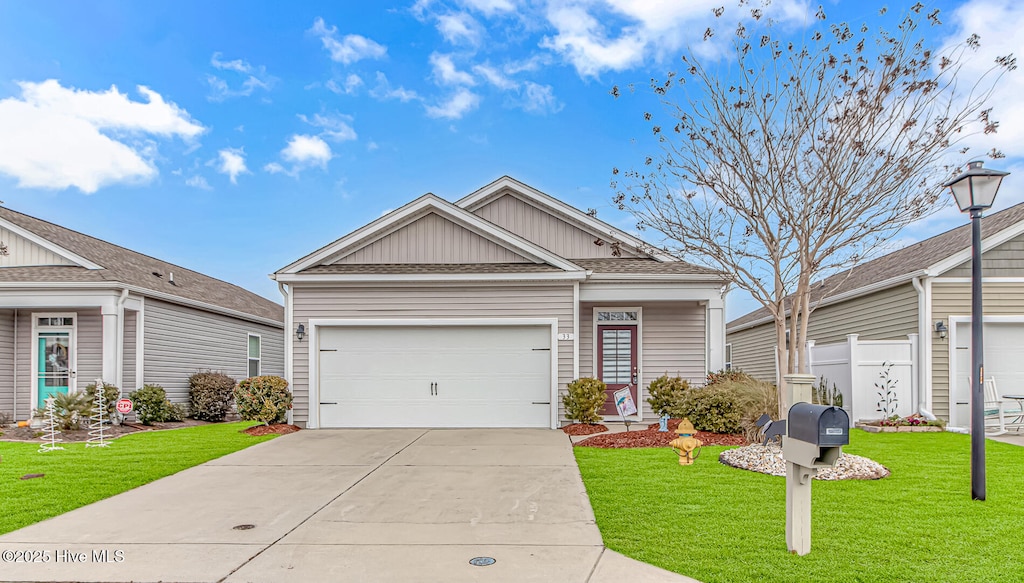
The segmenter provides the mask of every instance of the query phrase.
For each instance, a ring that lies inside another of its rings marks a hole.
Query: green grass
[[[241,423],[213,424],[169,431],[143,432],[127,435],[114,440],[108,448],[86,448],[84,443],[64,443],[65,451],[38,453],[40,443],[0,442],[0,535],[131,489],[269,439],[275,436],[254,437],[240,432],[254,423]],[[20,480],[22,475],[44,473],[43,478]]]
[[[893,474],[880,481],[812,482],[812,551],[804,557],[788,554],[785,539],[785,479],[731,468],[716,461],[724,447],[706,447],[693,467],[680,467],[675,454],[667,448],[614,450],[575,448],[576,457],[606,546],[623,554],[706,582],[865,582],[874,581],[967,582],[1024,581],[1024,469],[1024,447],[987,441],[987,502],[970,500],[969,436],[949,433],[869,434],[855,429],[844,451],[868,457],[887,466]]]

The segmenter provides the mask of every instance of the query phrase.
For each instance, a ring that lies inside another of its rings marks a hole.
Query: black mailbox
[[[813,444],[822,447],[829,447],[849,445],[849,417],[846,411],[839,407],[813,404],[803,402],[794,404],[790,409],[787,422],[788,437]]]

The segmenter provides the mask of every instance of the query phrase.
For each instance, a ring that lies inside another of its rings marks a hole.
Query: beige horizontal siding
[[[505,194],[475,211],[477,215],[543,247],[562,257],[582,259],[587,258],[604,258],[615,257],[613,248],[606,240],[602,246],[594,243],[599,238],[511,194]],[[626,250],[621,250],[621,257],[635,257],[636,255]]]
[[[942,283],[942,277],[933,281],[931,322],[942,320],[948,324],[950,316],[969,316],[971,312],[971,291],[969,283]],[[949,375],[949,338],[942,340],[933,336],[932,343],[932,382],[933,414],[948,419],[950,402],[949,395],[950,382]],[[1006,315],[1024,315],[1024,283],[985,283],[983,287],[983,307],[985,316]]]
[[[135,386],[136,378],[136,348],[137,338],[136,334],[137,326],[137,312],[130,310],[124,310],[124,326],[122,360],[122,375],[121,388],[125,393],[140,388]]]
[[[982,260],[983,277],[1024,277],[1024,234],[1008,241],[984,253]],[[943,274],[943,277],[972,277],[972,265],[970,259],[964,263]],[[965,246],[969,245],[970,241],[965,241]]]
[[[653,419],[655,415],[648,401],[647,385],[661,375],[680,376],[694,385],[703,385],[706,376],[705,333],[705,320],[706,310],[696,302],[662,302],[623,304],[582,302],[580,309],[580,377],[594,376],[594,362],[596,347],[594,332],[594,308],[642,307],[640,347],[641,391],[638,396],[644,419]]]
[[[248,377],[248,335],[252,333],[261,335],[261,374],[284,376],[283,353],[283,329],[147,298],[145,304],[144,327],[144,384],[160,384],[174,402],[188,402],[188,377],[196,371],[207,369],[223,372],[236,380]]]
[[[558,333],[573,333],[573,288],[571,284],[457,285],[428,285],[412,287],[382,286],[303,286],[297,283],[293,288],[294,327],[300,324],[308,325],[310,319],[439,318],[558,318]],[[309,339],[299,342],[290,334],[294,349],[293,391],[295,400],[294,419],[298,424],[308,421],[309,405]],[[570,342],[558,342],[558,386],[561,394],[573,375],[573,350]],[[563,413],[559,398],[559,419]]]
[[[430,213],[374,242],[331,263],[350,264],[418,264],[513,263],[529,262],[526,258],[434,213]]]
[[[0,310],[0,413],[11,417],[14,413],[14,394],[15,389],[14,380],[14,310]]]
[[[776,382],[776,361],[775,357],[776,339],[774,324],[771,322],[734,333],[727,334],[726,344],[731,344],[733,369],[739,369],[759,379],[770,382]]]
[[[70,265],[75,265],[73,262],[31,241],[20,236],[5,228],[0,225],[0,241],[6,245],[7,253],[0,256],[0,267],[35,266]]]

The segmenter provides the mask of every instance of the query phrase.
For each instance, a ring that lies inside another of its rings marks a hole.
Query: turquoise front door
[[[70,361],[71,349],[69,332],[39,332],[38,337],[38,353],[37,372],[38,384],[37,407],[41,408],[45,407],[45,401],[48,397],[61,393],[67,393],[70,385]]]

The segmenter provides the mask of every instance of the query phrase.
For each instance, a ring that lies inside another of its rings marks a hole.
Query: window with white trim
[[[248,334],[248,377],[260,376],[261,362],[261,336],[257,334]]]
[[[634,311],[597,311],[597,322],[623,322],[630,323],[638,321],[638,312]]]
[[[726,343],[725,348],[724,369],[727,371],[732,369],[732,343]]]

